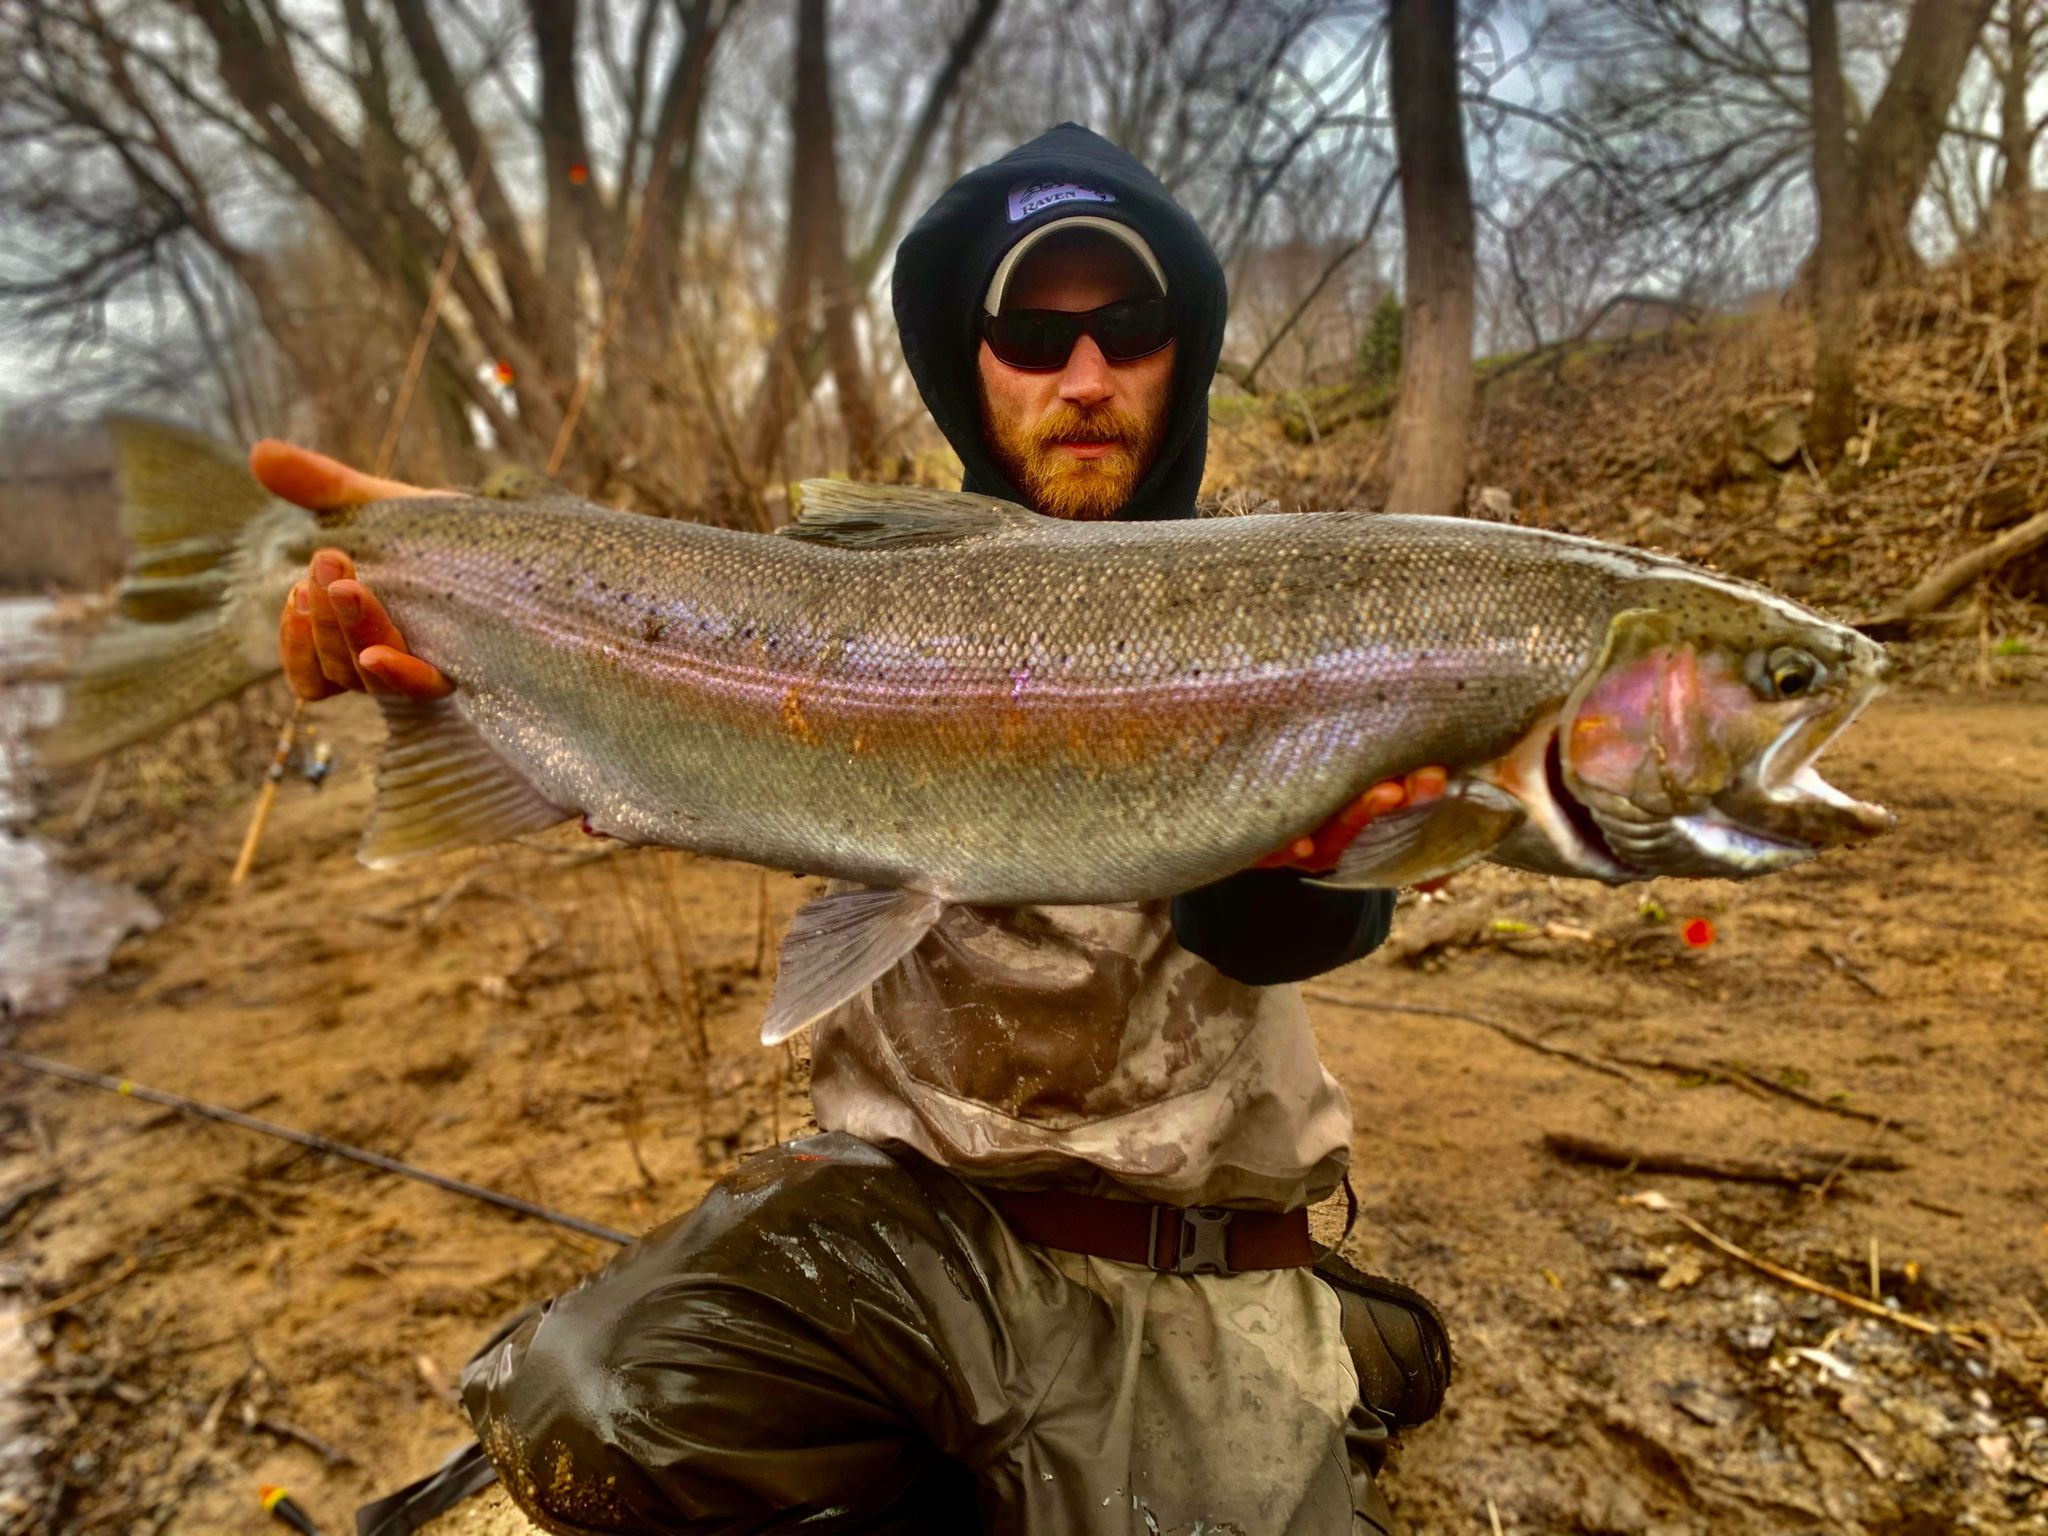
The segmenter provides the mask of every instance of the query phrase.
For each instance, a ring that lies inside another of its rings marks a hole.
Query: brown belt
[[[1316,1260],[1305,1209],[1281,1212],[1166,1206],[1060,1191],[1022,1192],[995,1189],[983,1191],[1020,1238],[1040,1246],[1149,1267],[1165,1273],[1228,1275],[1244,1271],[1305,1267]]]

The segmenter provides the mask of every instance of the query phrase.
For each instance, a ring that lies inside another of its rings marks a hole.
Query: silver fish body
[[[626,515],[563,499],[509,503],[435,498],[367,506],[321,536],[349,550],[414,647],[455,679],[461,713],[544,797],[605,833],[977,903],[1084,903],[1170,895],[1243,868],[1383,777],[1426,763],[1473,766],[1504,754],[1597,658],[1611,619],[1643,586],[1674,578],[1668,562],[1560,536],[1475,522],[1343,513],[1254,516],[1207,523],[1075,524],[992,510],[984,530],[934,544],[856,549]]]

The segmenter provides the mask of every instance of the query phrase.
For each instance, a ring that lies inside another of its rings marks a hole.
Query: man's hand
[[[295,585],[280,617],[279,644],[283,669],[294,693],[314,701],[348,689],[428,699],[446,696],[455,686],[434,667],[412,655],[382,605],[354,575],[353,562],[339,549],[321,549],[312,557],[307,576]],[[314,512],[337,510],[378,500],[435,494],[412,485],[367,475],[328,457],[274,440],[263,440],[251,450],[251,470],[271,493]]]
[[[1291,868],[1322,874],[1334,868],[1345,850],[1369,822],[1408,805],[1426,803],[1443,795],[1447,784],[1447,772],[1441,767],[1425,767],[1398,778],[1378,782],[1315,829],[1256,862],[1254,868]]]

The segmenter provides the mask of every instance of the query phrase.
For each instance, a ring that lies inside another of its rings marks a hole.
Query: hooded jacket
[[[1169,420],[1157,457],[1117,519],[1145,520],[1193,517],[1206,459],[1209,387],[1220,355],[1227,312],[1227,285],[1221,263],[1196,222],[1151,172],[1127,152],[1078,124],[1064,123],[954,183],[909,231],[897,250],[891,294],[905,359],[928,410],[964,465],[963,490],[1019,502],[1027,499],[995,463],[984,442],[976,369],[984,294],[1009,247],[1036,229],[1080,212],[1125,223],[1143,235],[1164,270],[1177,343]],[[1393,893],[1326,891],[1285,870],[1248,871],[1175,900],[1172,914],[1176,940],[1236,980],[1258,986],[1300,980],[1367,954],[1384,940],[1391,924]]]

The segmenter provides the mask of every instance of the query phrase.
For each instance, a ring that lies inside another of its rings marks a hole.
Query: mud
[[[2048,1530],[2048,747],[2048,688],[1911,694],[1884,700],[1829,757],[1834,781],[1901,811],[1901,829],[1883,842],[1747,887],[1666,883],[1614,892],[1484,870],[1404,909],[1387,952],[1314,984],[1313,1013],[1355,1111],[1356,1261],[1407,1278],[1440,1302],[1458,1333],[1458,1372],[1445,1416],[1399,1447],[1385,1486],[1410,1531],[1598,1532]],[[59,1013],[18,1027],[17,1045],[347,1139],[629,1230],[684,1207],[742,1154],[806,1128],[803,1058],[753,1043],[767,989],[762,948],[810,887],[744,867],[559,837],[379,874],[352,861],[376,725],[356,700],[320,710],[341,765],[323,792],[288,782],[254,880],[225,889],[247,797],[194,795],[170,832],[120,765],[79,856],[99,878],[143,882],[169,914]],[[256,1486],[282,1482],[333,1532],[358,1502],[429,1470],[465,1432],[451,1390],[460,1363],[502,1317],[599,1263],[601,1244],[287,1146],[8,1072],[0,1081],[0,1237],[37,1372],[19,1391],[41,1449],[29,1481],[0,1479],[0,1516],[14,1532],[260,1530]],[[1582,1167],[1544,1150],[1544,1132],[1570,1132],[1641,1150],[1835,1164],[1854,1151],[1893,1153],[1906,1167],[1788,1189]],[[1960,1332],[1928,1337],[1797,1289],[1702,1245],[1669,1214],[1623,1200],[1648,1188],[1751,1254],[1865,1296]],[[1467,1020],[1359,1004],[1461,1009],[1577,1055],[1549,1055]],[[516,1522],[481,1505],[459,1528],[505,1534]],[[72,810],[82,782],[51,796],[53,823]],[[1690,919],[1712,924],[1705,948],[1683,942]]]

